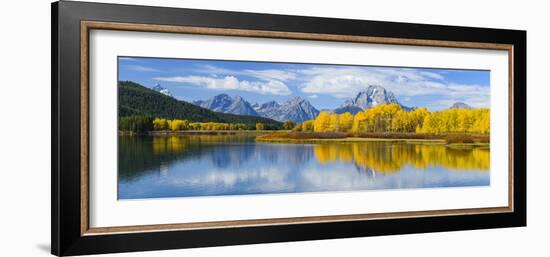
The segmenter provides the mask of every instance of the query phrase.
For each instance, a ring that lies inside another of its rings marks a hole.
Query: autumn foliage
[[[403,110],[399,104],[383,104],[356,114],[355,116],[348,112],[341,114],[322,112],[317,116],[315,120],[307,121],[297,125],[294,130],[299,131],[327,132],[360,133],[415,133],[430,134],[453,133],[466,133],[489,134],[490,130],[490,113],[489,109],[451,109],[434,112],[430,112],[425,108],[419,108],[409,111]]]
[[[253,129],[245,124],[238,123],[236,124],[229,123],[209,122],[190,122],[187,120],[180,120],[176,119],[172,120],[167,119],[155,118],[152,122],[153,126],[153,130],[162,131],[168,130],[172,131],[191,130],[206,130],[210,131],[225,130],[252,130],[257,128],[258,126],[262,127],[265,126],[261,123],[257,123]]]

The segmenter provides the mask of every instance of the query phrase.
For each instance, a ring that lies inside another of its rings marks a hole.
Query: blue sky
[[[131,57],[119,57],[119,80],[130,80],[151,88],[158,84],[170,90],[177,99],[188,101],[203,100],[222,93],[241,96],[251,103],[255,102],[262,103],[273,100],[283,102],[295,96],[299,96],[310,101],[318,109],[333,109],[340,106],[347,99],[353,97],[360,91],[364,90],[370,85],[380,85],[393,92],[400,103],[407,106],[428,107],[431,111],[447,108],[455,102],[463,102],[475,107],[490,107],[490,72],[478,70],[459,70],[340,65],[258,62],[153,58]]]

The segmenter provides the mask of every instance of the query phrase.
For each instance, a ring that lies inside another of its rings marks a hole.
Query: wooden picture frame
[[[71,255],[245,244],[415,233],[522,226],[526,225],[526,31],[367,21],[184,9],[61,1],[52,3],[52,255]],[[183,223],[173,224],[105,227],[97,228],[89,226],[89,104],[89,34],[91,30],[112,30],[266,38],[424,46],[477,49],[495,49],[508,51],[509,60],[509,134],[508,206],[501,207],[340,215]]]

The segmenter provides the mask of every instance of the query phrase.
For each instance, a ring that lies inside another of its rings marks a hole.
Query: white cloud
[[[197,65],[198,69],[194,71],[201,73],[212,75],[219,75],[226,74],[239,75],[236,73],[240,73],[242,71],[236,71],[238,70],[233,71],[228,69],[222,68],[217,67],[212,65]]]
[[[373,70],[379,73],[388,75],[389,76],[393,76],[400,79],[404,79],[406,81],[414,81],[430,79],[440,80],[444,80],[444,77],[438,73],[426,71],[420,71],[415,69],[409,68],[379,68]]]
[[[211,65],[200,65],[197,71],[201,73],[205,73],[211,75],[230,75],[234,76],[239,75],[244,76],[248,76],[263,80],[271,80],[286,81],[291,80],[296,78],[296,73],[291,71],[274,69],[258,70],[252,70],[248,69],[244,70],[233,70],[229,69],[221,68]]]
[[[127,69],[134,71],[141,72],[158,72],[159,70],[152,68],[139,65],[125,65],[124,67]]]
[[[323,94],[328,94],[340,98],[349,98],[355,96],[358,92],[366,89],[370,85],[380,85],[391,91],[400,99],[413,99],[418,96],[430,96],[437,100],[430,102],[429,106],[437,108],[444,108],[449,101],[462,101],[476,107],[489,107],[489,87],[480,85],[467,85],[448,82],[441,72],[433,72],[429,70],[421,70],[410,68],[364,67],[312,66],[297,70],[291,69],[237,70],[222,68],[212,65],[200,65],[195,72],[206,74],[205,76],[195,76],[171,77],[176,78],[174,82],[188,83],[213,89],[237,89],[265,94],[286,95],[292,94],[286,84],[298,86],[298,90],[308,95],[308,97],[314,99]],[[241,76],[250,77],[252,81],[242,80]],[[170,78],[161,78],[166,81]],[[239,76],[240,80],[234,76]]]
[[[330,94],[340,98],[347,98],[355,96],[358,92],[364,90],[370,85],[380,85],[391,91],[398,97],[411,97],[423,95],[437,95],[441,101],[449,101],[457,99],[477,107],[484,107],[489,106],[489,87],[478,85],[467,85],[450,83],[444,79],[444,77],[437,73],[423,71],[419,71],[414,69],[385,68],[365,69],[353,67],[349,68],[319,67],[302,70],[298,72],[306,77],[304,82],[300,86],[302,92],[310,94]]]
[[[291,92],[286,85],[282,82],[274,80],[270,80],[263,82],[240,80],[233,76],[226,76],[222,78],[201,76],[177,76],[173,77],[158,77],[153,79],[168,82],[187,83],[195,86],[204,87],[209,89],[222,90],[239,90],[253,92],[262,94],[283,95],[290,95]]]
[[[302,85],[301,90],[306,93],[322,93],[335,95],[336,97],[343,98],[352,97],[358,92],[365,89],[370,85],[379,85],[385,87],[399,96],[410,96],[441,93],[445,91],[445,85],[441,82],[435,82],[429,79],[424,75],[414,70],[404,69],[373,69],[349,68],[315,68],[307,70],[303,70],[300,72],[310,77]]]
[[[247,183],[250,190],[265,192],[279,191],[295,187],[294,183],[288,179],[289,169],[284,169],[269,167],[250,170],[236,170],[228,169],[213,171],[207,171],[196,174],[190,174],[189,176],[176,178],[172,177],[167,178],[163,182],[169,185],[178,186],[193,185],[216,186],[220,186],[221,185],[226,188],[232,188],[239,185],[240,183],[253,181],[253,184]]]
[[[418,72],[421,74],[426,77],[431,77],[429,78],[440,80],[444,80],[444,77],[441,75],[437,73],[421,71],[422,72]]]
[[[283,70],[270,69],[268,70],[245,70],[243,71],[245,75],[247,75],[261,79],[267,80],[272,79],[276,80],[285,81],[291,80],[296,78],[296,74],[295,73]]]

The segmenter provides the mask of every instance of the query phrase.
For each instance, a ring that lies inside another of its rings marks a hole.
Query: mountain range
[[[267,102],[261,105],[257,103],[251,104],[239,96],[234,96],[232,97],[226,94],[220,94],[206,100],[193,101],[194,104],[207,109],[218,112],[241,115],[256,116],[263,117],[283,122],[284,121],[290,120],[296,123],[300,123],[306,120],[314,119],[320,112],[312,106],[310,102],[299,97],[295,97],[285,102],[281,103],[273,101]]]
[[[207,100],[201,101],[201,100],[193,102],[194,104],[204,108],[209,109],[213,111],[232,114],[252,116],[260,116],[249,103],[239,96],[234,96],[232,97],[226,94],[220,94]]]
[[[256,123],[263,123],[270,127],[281,127],[284,121],[290,120],[296,123],[301,123],[306,120],[311,120],[316,118],[320,112],[308,101],[296,96],[284,102],[271,101],[260,104],[255,102],[251,104],[240,96],[230,96],[226,94],[220,94],[206,100],[195,101],[191,103],[175,99],[169,90],[159,85],[149,88],[130,81],[119,81],[119,116],[140,115],[149,115],[157,117],[175,119],[185,119],[193,121],[204,121],[238,123],[243,123],[253,127]],[[349,112],[355,115],[359,112],[383,104],[398,104],[405,110],[414,110],[401,104],[400,104],[393,93],[380,86],[371,85],[363,91],[358,92],[356,96],[347,100],[339,107],[333,110],[323,109],[324,112],[342,113]],[[471,109],[472,107],[462,102],[456,102],[449,109]]]
[[[239,96],[230,96],[226,94],[220,94],[206,100],[193,101],[193,103],[201,107],[218,112],[242,115],[259,116],[268,118],[282,122],[290,120],[296,123],[300,123],[306,120],[313,120],[320,112],[310,102],[297,96],[281,103],[275,101],[271,101],[261,104],[255,102],[251,104]],[[403,109],[407,110],[411,110],[411,108],[401,105],[397,100],[393,93],[380,86],[371,85],[363,91],[359,92],[355,97],[347,100],[339,107],[333,110],[328,111],[340,114],[347,112],[354,114],[381,104],[389,104],[391,103],[400,104]]]
[[[316,119],[315,118],[319,114],[319,110],[312,106],[310,102],[299,97],[294,97],[281,104],[274,101],[271,101],[258,106],[255,109],[261,116],[279,121],[283,121],[290,120],[296,123],[301,123],[306,120]]]

